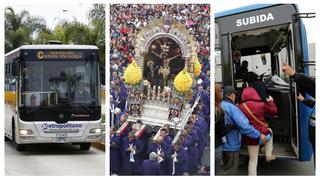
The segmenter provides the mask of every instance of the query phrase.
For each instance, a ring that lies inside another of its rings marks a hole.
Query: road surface
[[[315,174],[314,171],[314,167],[313,163],[314,163],[313,159],[310,161],[301,161],[290,159],[277,159],[269,163],[268,163],[263,159],[265,158],[259,158],[258,165],[257,174],[260,175],[280,175],[278,176],[287,175],[309,175],[313,176]],[[240,175],[247,175],[248,171],[248,166],[247,162],[242,164],[241,164],[238,171]]]
[[[32,145],[28,150],[24,152],[20,152],[16,151],[13,143],[9,142],[5,142],[5,175],[9,176],[12,175],[46,175],[50,176],[59,175],[63,175],[67,176],[70,175],[77,176],[90,175],[94,176],[105,175],[105,152],[99,150],[91,147],[90,151],[80,151],[79,145],[59,144]]]

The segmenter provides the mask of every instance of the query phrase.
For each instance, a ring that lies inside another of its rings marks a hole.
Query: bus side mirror
[[[19,64],[17,62],[13,62],[12,65],[12,75],[14,76],[18,76],[19,70]]]

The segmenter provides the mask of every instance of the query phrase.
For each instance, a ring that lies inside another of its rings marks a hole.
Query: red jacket
[[[276,106],[274,102],[272,101],[268,101],[267,103],[263,102],[261,98],[258,94],[254,88],[248,87],[243,90],[242,95],[241,102],[239,105],[240,110],[242,111],[249,120],[251,125],[261,133],[266,135],[270,133],[269,129],[266,127],[257,122],[250,114],[245,107],[243,103],[245,103],[255,117],[262,122],[267,125],[267,123],[264,116],[267,115],[273,116],[277,115],[278,111]],[[259,144],[259,140],[257,139],[252,139],[248,137],[244,137],[244,143],[248,145],[255,145]]]

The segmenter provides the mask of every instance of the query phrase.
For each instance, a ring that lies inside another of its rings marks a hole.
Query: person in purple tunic
[[[149,156],[149,159],[148,160],[144,160],[141,168],[142,175],[144,175],[155,176],[160,175],[160,169],[159,164],[157,160],[157,154],[155,152],[151,152]]]
[[[160,166],[160,174],[163,175],[167,175],[169,174],[168,165],[168,158],[170,155],[171,151],[169,147],[164,141],[163,137],[162,136],[158,136],[155,142],[150,144],[148,147],[147,153],[149,154],[153,152],[155,152],[157,155],[157,160]]]
[[[204,89],[207,89],[205,88],[210,87],[210,77],[206,76],[203,80],[202,84],[204,87]],[[210,72],[209,71],[209,73],[210,73]]]
[[[174,129],[171,129],[169,124],[164,124],[163,127],[165,129],[169,132],[168,135],[171,139],[174,139],[174,135],[175,137],[174,133]]]
[[[188,154],[192,157],[189,158],[188,168],[188,172],[191,174],[192,174],[196,173],[198,165],[199,159],[199,146],[198,148],[199,139],[198,132],[189,125],[187,125],[186,124],[185,129],[190,136],[191,137],[191,141],[190,150]]]
[[[193,138],[188,134],[187,130],[183,129],[181,132],[181,136],[180,134],[179,139],[182,143],[182,149],[183,147],[186,151],[187,155],[186,167],[187,165],[187,171],[188,171],[190,166],[189,164],[193,162],[194,162],[194,156],[195,146],[193,144]]]
[[[141,152],[143,149],[143,142],[142,144],[141,140],[137,139],[136,138],[133,132],[130,132],[128,136],[123,139],[121,148],[122,156],[122,173],[126,175],[137,175],[139,174],[141,169],[142,157]]]
[[[174,175],[183,175],[187,172],[188,168],[188,162],[187,164],[188,159],[188,155],[186,149],[182,146],[182,142],[181,141],[177,141],[177,142],[173,144],[173,151],[171,156],[172,160],[171,161],[172,163],[170,164],[171,170],[171,174]]]
[[[202,132],[208,133],[208,128],[207,124],[204,119],[205,118],[203,118],[197,114],[199,114],[199,111],[195,111],[192,113],[192,117],[194,121],[194,125],[199,127],[204,131]]]
[[[163,128],[160,130],[160,136],[162,136],[165,144],[170,147],[171,147],[172,139],[169,135],[169,133],[167,129]]]
[[[199,141],[199,147],[200,157],[202,157],[202,153],[204,149],[207,144],[206,145],[207,130],[205,125],[200,122],[197,118],[196,114],[192,114],[190,118],[191,123],[193,124],[193,128],[196,130],[197,130],[200,140]]]
[[[203,103],[204,101],[204,104],[210,106],[210,102],[209,93],[205,90],[204,89],[202,85],[201,84],[197,86],[194,92],[194,94],[191,101],[189,102],[192,104],[193,104],[198,96],[201,96],[200,99]]]
[[[158,155],[156,156],[160,156],[163,157],[164,155],[164,151],[166,151],[168,149],[166,144],[163,142],[163,138],[162,136],[158,136],[154,142],[150,144],[149,145],[147,151],[148,156],[151,152],[154,152]]]
[[[120,173],[121,161],[121,154],[120,149],[121,141],[120,137],[115,134],[115,130],[114,129],[110,129],[110,174],[118,174]]]
[[[201,129],[193,124],[190,120],[186,123],[192,127],[192,131],[196,131],[194,132],[197,133],[198,139],[199,139],[197,143],[197,154],[196,158],[197,156],[196,162],[193,163],[195,163],[194,166],[195,167],[199,164],[202,157],[202,154],[205,146],[204,142],[205,144],[205,138],[203,133]]]
[[[190,149],[192,145],[192,140],[193,142],[192,138],[188,133],[186,129],[183,129],[181,132],[180,137],[179,135],[179,139],[182,141],[182,145],[187,151],[190,150]]]

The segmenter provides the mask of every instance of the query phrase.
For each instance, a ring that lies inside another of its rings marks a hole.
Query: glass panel
[[[215,45],[216,49],[218,47],[220,47],[220,40],[219,31],[219,27],[217,23],[215,23]]]
[[[215,54],[215,82],[220,83],[222,83],[222,72],[221,57],[221,53],[220,49],[218,52],[216,49]]]
[[[94,105],[99,105],[98,90],[99,87],[97,73],[97,62],[91,61],[43,61],[39,62],[23,62],[21,69],[21,94],[20,107],[49,107],[63,105],[77,105],[81,104]]]

